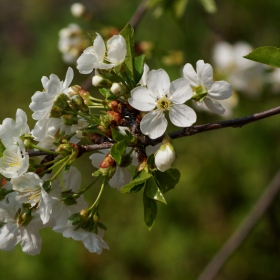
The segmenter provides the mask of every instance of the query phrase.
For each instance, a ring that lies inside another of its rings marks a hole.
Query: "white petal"
[[[156,102],[152,92],[148,89],[140,86],[135,88],[131,91],[131,98],[128,99],[129,104],[136,109],[142,111],[150,111],[155,108],[156,104]]]
[[[147,86],[150,91],[153,92],[154,97],[158,97],[159,98],[163,97],[168,94],[170,86],[170,80],[168,74],[162,69],[158,69],[160,70],[153,70],[148,73],[147,80]]]
[[[162,111],[154,110],[145,115],[141,121],[140,126],[140,128],[143,134],[148,135],[151,139],[155,139],[163,135],[167,127],[167,121]]]
[[[200,80],[200,83],[207,89],[208,89],[212,86],[213,82],[213,69],[211,65],[207,63],[206,62],[205,64],[203,60],[199,60],[198,62],[197,60],[197,73]]]
[[[96,33],[97,35],[93,43],[93,47],[94,51],[96,54],[98,58],[98,61],[103,61],[105,53],[105,44],[103,38],[97,33]]]
[[[22,251],[30,255],[35,255],[39,254],[41,250],[42,240],[37,230],[30,231],[32,230],[25,228],[22,230],[21,243]]]
[[[170,88],[170,92],[169,99],[174,103],[178,104],[182,104],[188,100],[193,96],[193,92],[187,80],[183,78],[181,78],[172,82]]]
[[[108,59],[111,63],[118,64],[122,63],[124,61],[126,54],[126,43],[124,38],[120,35],[114,35],[113,37],[108,40],[107,45],[108,55]]]
[[[225,111],[225,110],[219,102],[215,101],[210,98],[208,98],[206,97],[203,101],[208,108],[209,109],[215,113],[219,114],[223,114]]]
[[[0,228],[0,249],[8,251],[11,250],[19,243],[20,239],[18,235],[18,232],[16,223],[12,224],[7,224]]]
[[[84,74],[88,74],[92,72],[95,65],[97,61],[97,59],[94,55],[90,54],[83,53],[78,59],[77,62],[77,69],[78,69],[80,73]]]
[[[194,110],[188,106],[184,104],[179,104],[181,105],[176,105],[172,106],[169,112],[169,117],[172,123],[177,126],[180,127],[188,127],[195,123],[197,118]]]
[[[208,93],[208,95],[212,98],[216,100],[221,100],[229,98],[233,93],[232,87],[228,82],[224,81],[217,81],[219,82],[215,82],[209,90]]]
[[[128,170],[128,168],[123,168],[119,166],[117,166],[116,171],[114,175],[110,180],[109,183],[112,188],[117,188],[120,192],[121,187],[129,183],[131,179],[131,175]]]
[[[185,78],[189,81],[190,85],[196,87],[194,86],[199,86],[200,84],[199,78],[193,67],[190,63],[188,63],[184,66],[183,70],[183,74]]]
[[[100,164],[105,157],[109,152],[111,150],[107,149],[102,149],[104,150],[99,150],[99,151],[92,154],[89,158],[91,161],[93,166],[97,168],[99,168]]]
[[[65,89],[69,87],[72,81],[74,76],[74,72],[72,68],[70,67],[68,67],[68,68],[65,79],[63,85],[63,89]]]

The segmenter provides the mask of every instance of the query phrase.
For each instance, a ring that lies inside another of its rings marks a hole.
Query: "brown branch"
[[[199,133],[230,127],[237,128],[256,121],[276,115],[280,113],[280,106],[258,113],[252,115],[225,121],[205,124],[188,127],[182,129],[168,134],[171,139],[176,139],[178,138],[191,136]],[[156,139],[151,139],[143,134],[142,136],[138,136],[138,144],[130,146],[146,146],[151,145],[153,146],[161,142],[164,136],[164,135]],[[106,149],[110,148],[115,143],[109,142],[105,142],[100,144],[87,145],[83,145],[82,148],[84,152],[88,152],[96,150]],[[30,157],[42,155],[46,155],[48,153],[37,151],[27,151]]]
[[[253,207],[251,211],[243,221],[239,227],[216,254],[200,275],[198,280],[210,280],[214,279],[217,274],[229,258],[238,248],[246,238],[250,232],[254,227],[262,216],[272,203],[275,198],[280,191],[280,170],[278,172],[268,186],[264,191],[262,195]]]
[[[149,1],[150,0],[142,0],[136,11],[132,17],[131,16],[130,24],[132,28],[135,28],[142,18],[147,10],[148,5]]]

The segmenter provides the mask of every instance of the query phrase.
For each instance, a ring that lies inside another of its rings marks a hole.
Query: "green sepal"
[[[100,177],[98,176],[102,175],[99,169],[94,172],[92,174],[93,177]]]
[[[121,189],[121,193],[134,193],[140,190],[144,185],[143,183],[145,183],[152,175],[152,174],[148,172],[144,169],[142,171],[135,176],[134,177],[131,182],[126,185],[124,185]],[[135,188],[133,187],[138,186]]]
[[[49,192],[51,188],[52,181],[50,180],[48,180],[44,182],[43,185],[43,189],[47,192]]]
[[[99,222],[97,222],[97,226],[102,229],[105,230],[107,230],[107,227],[103,224]]]
[[[4,152],[6,148],[2,142],[1,138],[0,141],[0,159],[2,157]]]
[[[217,11],[217,7],[215,1],[216,0],[200,0],[201,4],[203,5],[205,10],[207,11],[205,12],[211,13],[215,13]]]
[[[150,198],[146,196],[145,192],[143,192],[143,197],[144,215],[144,220],[150,231],[153,226],[154,225],[157,214],[157,202],[153,199]]]
[[[261,47],[257,48],[247,55],[243,57],[260,63],[266,64],[271,66],[280,68],[280,48],[278,48],[271,46],[263,46],[265,47]]]
[[[124,61],[125,65],[126,63],[127,69],[131,77],[135,80],[135,68],[134,63],[135,59],[134,42],[134,29],[130,26],[129,22],[120,32],[119,34],[123,36],[126,42],[126,47],[127,51],[126,56]]]
[[[179,170],[175,168],[171,168],[164,172],[156,171],[155,174],[155,178],[158,183],[160,189],[163,194],[167,192],[172,189],[174,189],[177,183],[179,182],[180,178],[181,175]]]
[[[102,89],[99,89],[99,92],[108,100],[115,100],[116,98],[114,94],[108,89],[104,88],[100,88]]]
[[[150,198],[161,202],[165,204],[167,204],[165,199],[161,191],[158,186],[158,185],[153,176],[152,176],[146,181],[145,188],[145,194]]]
[[[111,147],[111,155],[115,161],[116,161],[118,165],[120,165],[122,160],[122,156],[123,154],[126,150],[127,145],[126,141],[122,140],[123,141],[118,142]]]
[[[142,55],[135,58],[135,84],[138,84],[141,79],[142,75],[143,75],[145,59],[145,54],[142,54]]]

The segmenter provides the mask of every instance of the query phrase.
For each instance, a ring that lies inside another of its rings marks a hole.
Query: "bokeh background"
[[[156,224],[150,232],[144,224],[141,194],[121,195],[117,190],[108,188],[103,198],[100,210],[102,221],[108,229],[104,237],[110,247],[110,251],[104,251],[101,255],[91,254],[79,243],[65,238],[49,229],[41,230],[43,241],[41,254],[33,257],[23,254],[19,245],[11,252],[0,252],[0,269],[1,279],[53,279],[96,279],[100,280],[157,279],[195,279],[217,251],[242,221],[280,167],[279,125],[280,117],[276,116],[240,128],[231,128],[209,132],[174,141],[178,157],[173,165],[180,170],[182,175],[180,183],[166,195],[167,205],[160,204]],[[28,106],[32,95],[42,87],[40,80],[43,75],[49,76],[52,72],[64,79],[68,65],[63,62],[58,47],[58,31],[71,23],[77,23],[91,34],[112,27],[120,29],[128,22],[141,0],[82,1],[93,15],[93,20],[89,22],[72,17],[69,6],[75,1],[0,0],[0,119],[14,117],[17,107],[27,111],[30,127],[34,124]],[[200,59],[212,63],[214,45],[221,39],[230,42],[245,41],[255,47],[268,45],[280,46],[280,0],[217,0],[217,13],[208,14],[198,0],[190,0],[181,18],[176,18],[170,8],[161,13],[159,5],[148,10],[137,26],[135,32],[137,42],[148,41],[153,45],[147,61],[151,69],[165,68],[173,80],[181,76],[183,65],[187,62],[194,63]],[[262,280],[280,280],[280,224],[279,209],[280,199],[276,198],[273,205],[219,273],[216,279],[239,280],[247,279]],[[239,91],[235,94],[236,106],[228,118],[236,118],[278,106],[280,99],[280,90],[266,82],[262,88],[253,92]],[[78,164],[84,174],[83,185],[88,183],[93,169],[88,159],[79,159]],[[199,111],[197,124],[224,120],[221,116]],[[87,77],[75,71],[74,85],[82,83]],[[93,201],[89,194],[87,201]],[[175,1],[164,1],[169,4]]]

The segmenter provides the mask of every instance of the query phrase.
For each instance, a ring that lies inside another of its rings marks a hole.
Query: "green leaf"
[[[104,88],[100,88],[102,89],[99,89],[99,92],[108,100],[115,100],[116,98],[114,94],[108,89]]]
[[[143,192],[143,197],[144,215],[144,220],[146,224],[149,228],[150,231],[153,226],[156,218],[157,212],[157,202],[154,200],[146,196],[145,192]]]
[[[159,185],[159,187],[163,194],[174,188],[179,181],[180,177],[180,172],[178,169],[174,168],[171,168],[164,172],[156,171],[155,173],[155,177]]]
[[[1,138],[0,140],[0,159],[2,157],[5,150],[6,149],[3,143],[2,142]]]
[[[263,46],[265,47],[261,47],[257,48],[247,55],[243,57],[260,63],[266,64],[271,66],[280,68],[280,48],[278,48],[271,46]]]
[[[125,63],[130,73],[131,77],[135,80],[135,74],[134,70],[135,68],[134,63],[135,59],[134,44],[134,29],[130,26],[129,22],[120,32],[119,34],[123,36],[126,42],[127,53],[125,59],[124,63]]]
[[[120,132],[115,129],[111,127],[112,136],[113,140],[116,140],[114,141],[119,142],[125,140],[126,136],[126,135],[121,134]]]
[[[147,196],[148,197],[155,200],[159,201],[165,204],[167,204],[165,199],[158,186],[153,176],[146,181],[145,188],[145,192]]]
[[[179,19],[182,18],[183,15],[185,11],[186,7],[188,3],[188,0],[176,0],[178,1],[173,1],[173,8],[175,15],[175,17]]]
[[[155,156],[156,155],[152,154],[148,156],[147,163],[149,166],[154,165]]]
[[[215,13],[217,11],[217,7],[215,1],[216,0],[200,0],[201,4],[204,6],[205,10],[209,13]]]
[[[125,141],[121,141],[115,144],[111,147],[111,155],[116,162],[120,165],[122,160],[122,155],[125,151],[127,146]]]
[[[136,186],[140,185],[148,180],[148,179],[153,175],[145,171],[145,169],[143,169],[140,173],[136,175],[130,183],[126,185],[121,188],[121,193],[130,193],[132,189]],[[141,189],[143,187],[142,185]]]
[[[145,54],[142,55],[135,58],[135,84],[138,84],[141,79],[142,75],[143,75],[145,59]]]

